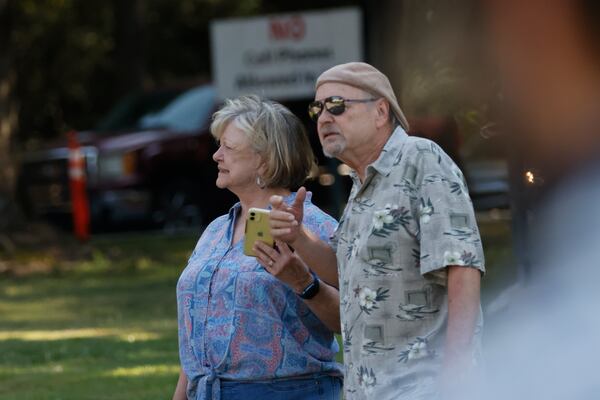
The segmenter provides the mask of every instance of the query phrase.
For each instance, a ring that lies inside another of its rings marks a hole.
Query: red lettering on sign
[[[300,16],[293,16],[289,18],[274,18],[269,21],[270,29],[270,38],[274,40],[299,40],[303,39],[306,33],[306,25],[304,19]]]

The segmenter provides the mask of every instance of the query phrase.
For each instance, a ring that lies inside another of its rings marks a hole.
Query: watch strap
[[[316,295],[319,291],[320,287],[320,282],[318,276],[311,270],[311,274],[313,278],[313,281],[297,295],[303,299],[311,299],[316,296]]]

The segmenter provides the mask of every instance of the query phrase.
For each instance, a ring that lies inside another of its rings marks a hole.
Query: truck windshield
[[[214,108],[215,102],[215,91],[213,87],[207,85],[194,88],[185,92],[173,100],[162,109],[156,112],[150,113],[141,117],[138,125],[142,128],[165,128],[177,131],[188,131],[197,130],[204,127],[208,123],[210,114]]]
[[[139,128],[139,121],[144,115],[161,110],[175,98],[183,92],[179,89],[174,89],[170,90],[160,90],[149,92],[141,92],[130,94],[118,102],[111,110],[95,127],[95,131],[113,131],[134,129]]]

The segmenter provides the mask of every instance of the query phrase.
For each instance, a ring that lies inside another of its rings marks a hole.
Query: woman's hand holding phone
[[[270,219],[270,211],[265,209],[255,208],[249,208],[245,229],[244,244],[244,254],[250,256],[257,257],[253,248],[255,242],[259,241],[267,244],[267,245],[272,247],[274,244],[274,240],[271,234],[271,230],[269,221]]]

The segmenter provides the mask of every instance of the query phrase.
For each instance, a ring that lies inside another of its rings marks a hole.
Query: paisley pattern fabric
[[[317,373],[341,376],[341,367],[334,360],[339,349],[332,332],[328,330],[299,297],[287,286],[271,275],[254,258],[243,255],[243,240],[233,244],[233,229],[241,208],[239,203],[232,207],[229,213],[214,220],[206,229],[199,240],[177,284],[177,292],[180,363],[188,379],[188,399],[206,399],[206,386],[212,382],[212,398],[219,398],[219,380],[252,381],[300,376]],[[336,221],[311,203],[309,194],[305,202],[304,224],[324,241],[328,241],[337,227]],[[292,194],[284,200],[289,204],[296,196]]]

